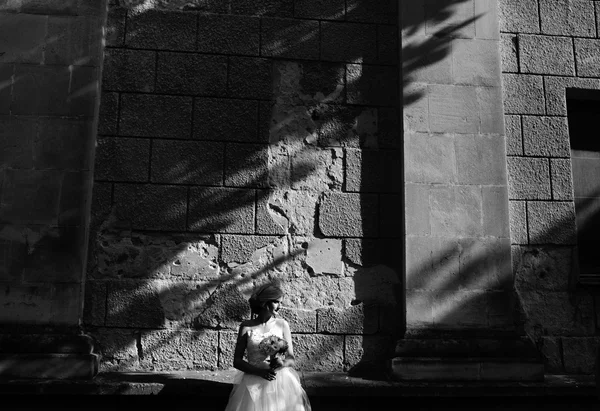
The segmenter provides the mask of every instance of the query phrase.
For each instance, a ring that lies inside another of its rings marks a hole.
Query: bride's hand
[[[273,368],[269,368],[267,369],[261,370],[261,372],[259,374],[261,377],[269,381],[273,381],[275,379],[276,375],[276,373]]]
[[[275,356],[270,359],[270,366],[272,369],[276,369],[284,366],[284,363],[281,357],[279,356]]]

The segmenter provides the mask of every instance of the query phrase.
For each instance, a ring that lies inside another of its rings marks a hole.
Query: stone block
[[[260,55],[269,57],[292,58],[310,59],[315,60],[319,58],[319,42],[320,30],[318,21],[273,18],[263,18],[261,28],[261,46]]]
[[[484,235],[500,238],[510,238],[509,213],[509,208],[508,191],[506,186],[484,186],[482,189],[483,215],[483,225]]]
[[[218,358],[218,341],[219,333],[215,331],[159,330],[161,331],[146,331],[141,334],[141,349],[143,353],[143,363],[149,367],[152,371],[175,370],[212,369],[217,368]]]
[[[357,23],[321,22],[320,56],[322,60],[337,61],[341,61],[353,63],[360,59],[364,63],[371,63],[377,60],[377,26]]]
[[[238,14],[260,16],[283,17],[292,17],[294,8],[294,0],[236,0],[231,6],[231,10],[233,14]]]
[[[435,237],[424,236],[422,237],[411,236],[406,239],[406,288],[410,290],[431,290],[436,288],[436,281],[443,281],[445,289],[457,289],[459,284],[459,268],[460,248],[458,241]]]
[[[600,40],[596,39],[574,39],[576,64],[577,70],[577,76],[586,77],[600,77]]]
[[[44,169],[86,170],[91,168],[92,155],[94,143],[93,139],[94,135],[92,128],[92,120],[80,120],[56,117],[47,117],[38,120],[38,130],[33,142],[33,156],[35,169]]]
[[[95,354],[67,354],[45,353],[27,353],[25,354],[4,354],[0,355],[0,359],[1,375],[5,378],[19,379],[23,380],[32,379],[61,380],[65,380],[92,379],[98,372],[98,356]]]
[[[100,103],[98,125],[98,135],[117,135],[117,130],[119,107],[119,93],[102,92],[100,99]]]
[[[258,107],[256,101],[221,99],[196,99],[194,106],[194,126],[193,135],[195,139],[206,140],[214,139],[218,135],[220,140],[225,141],[250,142],[263,142],[263,139],[257,135]]]
[[[461,290],[457,291],[443,291],[436,293],[433,309],[433,313],[434,323],[436,327],[444,328],[473,329],[486,329],[490,327],[496,327],[499,319],[494,317],[505,317],[504,324],[509,323],[511,328],[514,327],[512,318],[508,317],[510,313],[510,307],[506,307],[505,302],[501,299],[495,299],[496,296],[505,293],[479,290]]]
[[[34,119],[12,116],[0,116],[0,162],[4,167],[14,169],[29,169],[33,168],[33,142],[36,137],[38,128],[37,123]]]
[[[503,101],[505,114],[545,114],[545,109],[544,88],[542,76],[518,74],[512,74],[508,73],[503,75]]]
[[[512,244],[528,244],[527,220],[526,207],[526,201],[509,201],[510,230]]]
[[[344,367],[352,374],[359,375],[366,373],[387,369],[389,360],[392,354],[392,339],[387,336],[358,336],[346,335],[344,343]]]
[[[14,64],[0,64],[0,78],[3,79],[0,83],[0,114],[10,114],[10,110],[12,102],[12,89],[14,78],[13,76],[14,72]]]
[[[512,155],[517,156],[523,156],[523,147],[522,124],[521,116],[515,115],[506,115],[505,118],[506,146],[506,154],[510,156]]]
[[[406,294],[406,326],[410,329],[418,329],[431,328],[433,325],[433,304],[434,302],[432,290],[425,290],[407,289]]]
[[[500,32],[529,33],[540,33],[540,17],[538,11],[538,5],[536,0],[503,0],[498,3],[499,7]]]
[[[107,46],[118,47],[124,45],[125,37],[125,26],[127,11],[125,8],[114,6],[108,7],[107,15],[105,40]]]
[[[99,68],[86,66],[74,66],[71,71],[70,88],[68,97],[69,109],[69,116],[93,117],[95,114],[97,100],[99,93]]]
[[[478,39],[486,39],[499,40],[500,34],[499,9],[498,2],[489,0],[475,0],[474,3],[476,20],[475,21],[475,37]]]
[[[550,0],[540,2],[540,16],[541,30],[542,34],[571,36],[582,37],[595,37],[595,26],[593,4],[592,2],[580,0]]]
[[[257,56],[259,54],[260,38],[260,19],[255,17],[228,15],[212,15],[199,15],[198,35],[197,50],[203,53],[213,53]]]
[[[292,333],[315,333],[317,330],[317,311],[313,310],[297,309],[293,308],[281,307],[278,313],[281,317],[288,321]]]
[[[400,156],[396,151],[380,150],[356,150],[348,149],[346,152],[346,179],[345,190],[356,192],[396,192],[400,191],[400,179],[401,171]]]
[[[561,339],[557,337],[541,337],[541,353],[544,359],[545,370],[547,373],[551,373],[560,374],[564,373],[564,369],[562,355]]]
[[[566,91],[567,88],[585,89],[600,90],[600,79],[566,77],[565,77],[545,77],[544,81],[547,110],[547,114],[550,115],[567,116]]]
[[[317,332],[329,334],[372,334],[378,331],[379,327],[379,314],[377,306],[366,306],[359,304],[343,309],[335,308],[323,308],[316,310],[317,320]]]
[[[203,311],[197,315],[194,321],[196,328],[212,328],[237,330],[240,323],[248,318],[250,313],[247,297],[241,293],[240,288],[234,284],[230,283],[219,286],[210,296],[206,301]]]
[[[566,373],[573,374],[594,374],[596,369],[597,354],[600,343],[599,339],[596,337],[583,338],[577,337],[561,337],[564,366]]]
[[[228,96],[238,98],[273,99],[273,84],[274,80],[273,63],[271,59],[238,57],[230,57],[229,62],[228,87]]]
[[[120,327],[164,328],[165,320],[165,314],[161,302],[160,290],[156,283],[144,281],[112,281],[107,283],[106,317],[105,322],[106,326]]]
[[[296,0],[294,4],[294,17],[303,18],[325,20],[345,20],[345,0]]]
[[[8,232],[3,229],[0,233],[0,252],[3,257],[0,261],[0,280],[4,282],[15,282],[17,283],[21,281],[24,267],[27,259],[27,245],[21,238],[16,238]]]
[[[412,81],[433,84],[453,84],[453,54],[451,50],[448,37],[438,37],[434,35],[423,35],[414,34],[403,37],[402,44],[403,76],[410,76]]]
[[[342,371],[343,367],[344,353],[343,355],[344,336],[315,334],[293,334],[292,338],[296,363],[296,366],[303,371],[319,371],[323,372]]]
[[[172,184],[217,185],[222,185],[223,181],[224,148],[221,142],[206,142],[171,140],[155,140],[152,145],[152,151],[151,160],[152,166],[150,178],[152,182]],[[148,155],[141,161],[148,162]],[[144,155],[140,152],[140,158]]]
[[[447,85],[431,85],[428,87],[429,113],[429,123],[432,132],[447,133],[474,133],[479,131],[479,120],[477,98],[475,87]]]
[[[504,114],[502,106],[502,89],[499,87],[479,87],[476,89],[477,95],[477,103],[479,107],[480,133],[485,134],[490,134],[503,135],[505,130],[504,121]]]
[[[575,67],[572,40],[570,37],[551,37],[535,35],[519,35],[519,62],[520,68],[523,73],[543,74],[572,76],[575,75]]]
[[[47,32],[48,17],[42,15],[20,14],[1,14],[0,19],[0,46],[3,52],[1,59],[2,63],[23,63],[40,64],[44,62],[43,46]],[[22,27],[27,27],[26,32],[18,29]]]
[[[461,38],[472,38],[476,36],[475,17],[475,2],[469,1],[459,3],[441,2],[434,0],[425,0],[424,4],[425,10],[425,30],[427,34]]]
[[[482,198],[481,189],[476,186],[435,186],[430,192],[430,206],[431,214],[430,219],[432,236],[479,236],[483,234],[482,209]]]
[[[100,328],[90,332],[96,343],[94,348],[102,357],[101,371],[116,371],[120,362],[126,363],[125,367],[137,364],[139,357],[138,349],[139,331],[131,329]]]
[[[136,182],[147,182],[149,177],[150,157],[150,140],[146,139],[130,138],[121,138],[103,137],[98,138],[95,159],[96,163],[94,173],[95,178],[99,180]]]
[[[26,65],[22,64],[15,67],[14,76],[15,80],[12,91],[13,97],[11,109],[11,114],[16,115],[64,115],[69,114],[69,108],[68,96],[70,84],[71,71],[66,66]]]
[[[568,159],[550,159],[550,166],[552,186],[552,198],[555,200],[573,200],[573,181],[571,167],[571,161]]]
[[[423,184],[405,184],[405,191],[404,199],[405,207],[405,226],[406,234],[411,235],[421,235],[425,236],[429,235],[431,231],[429,217],[430,217],[429,194],[429,185]]]
[[[249,235],[221,235],[221,260],[226,263],[234,262],[239,263],[245,263],[251,260],[253,253],[257,250],[265,247],[274,241],[276,237],[259,236]]]
[[[456,161],[454,143],[454,137],[447,135],[416,133],[405,133],[405,181],[413,183],[451,183],[456,181]]]
[[[399,59],[399,33],[397,25],[391,26],[381,25],[377,27],[377,42],[378,46],[377,53],[377,62],[381,64],[387,64],[394,65],[398,63]]]
[[[511,289],[513,285],[513,278],[511,262],[511,257],[510,240],[507,238],[488,238],[468,239],[462,239],[458,241],[461,248],[459,256],[459,283],[461,288],[467,290],[504,290]]]
[[[77,226],[84,227],[86,224],[89,201],[89,197],[92,189],[92,173],[88,171],[79,172],[75,171],[73,172],[65,172],[62,184],[58,220],[60,225],[69,226]]]
[[[349,64],[346,69],[347,101],[350,104],[365,105],[388,106],[394,106],[397,102],[398,95],[397,91],[399,86],[398,70],[394,67],[388,66]]]
[[[94,181],[92,192],[90,224],[93,227],[100,223],[106,215],[110,212],[112,201],[112,183],[103,183]]]
[[[403,123],[405,131],[424,132],[428,132],[430,128],[429,125],[429,108],[427,83],[412,83],[411,84],[403,86]]]
[[[457,135],[455,138],[455,149],[457,176],[457,183],[461,184],[502,185],[506,184],[506,173],[505,142],[501,135]]]
[[[525,155],[534,156],[559,157],[570,157],[570,150],[568,126],[566,117],[527,116],[523,116],[523,133],[524,149]]]
[[[404,225],[403,216],[403,206],[402,199],[400,194],[380,194],[379,209],[379,231],[380,237],[386,237],[397,238],[401,237],[404,230],[403,223]]]
[[[105,321],[106,314],[107,292],[106,282],[101,281],[87,280],[84,287],[85,290],[83,316],[83,323],[88,326],[103,326]]]
[[[187,222],[187,229],[196,232],[215,232],[245,234],[254,234],[255,206],[255,190],[232,188],[192,187],[189,194],[189,214]]]
[[[575,208],[573,202],[556,202],[541,201],[528,203],[528,225],[530,241],[531,244],[566,244],[571,245],[575,243],[576,239]]]
[[[374,237],[378,235],[378,215],[374,210],[378,210],[378,199],[376,195],[372,194],[336,193],[328,193],[321,201],[318,212],[319,228],[324,235],[330,237]]]
[[[307,268],[312,275],[328,275],[341,276],[343,275],[342,252],[342,241],[337,239],[314,239],[309,242],[306,251],[306,262]]]
[[[500,85],[500,57],[498,49],[498,42],[489,40],[469,39],[455,39],[452,44],[452,59],[454,78],[454,84],[471,85],[491,87],[496,87]]]
[[[192,98],[188,97],[135,94],[122,94],[120,105],[119,134],[125,136],[174,138],[185,139],[189,138],[191,134],[192,108]]]
[[[270,235],[278,235],[285,234],[290,226],[290,219],[281,207],[281,203],[276,197],[276,192],[268,190],[257,190],[256,231],[257,234]]]
[[[397,24],[398,20],[398,7],[397,2],[390,0],[384,0],[380,1],[372,0],[349,0],[346,5],[346,19],[350,21],[369,23]]]
[[[550,175],[549,164],[548,159],[544,158],[508,157],[507,161],[509,196],[510,199],[519,200],[542,200],[551,198]]]
[[[184,231],[186,227],[186,217],[188,188],[184,187],[161,185],[145,185],[115,184],[114,191],[114,203],[117,215],[121,225],[135,229],[178,231]]]
[[[103,90],[154,92],[156,61],[156,52],[151,51],[110,48],[105,51],[104,56],[102,86]]]
[[[62,2],[59,4],[49,4],[42,0],[21,0],[21,12],[33,14],[64,15],[75,15],[78,11],[78,0],[69,0]]]
[[[225,158],[224,177],[226,186],[241,187],[267,187],[269,174],[268,163],[268,154],[269,146],[262,144],[245,144],[227,143],[225,150]]]
[[[191,51],[195,50],[196,45],[197,27],[197,16],[193,13],[184,13],[167,11],[151,10],[147,10],[141,13],[129,13],[126,22],[127,28],[125,36],[125,46],[132,48]]]
[[[594,334],[595,325],[592,298],[588,296],[574,296],[568,292],[553,292],[533,290],[519,290],[526,320],[525,325],[527,329],[540,330],[546,335],[577,336],[590,336]]]
[[[233,368],[235,347],[237,340],[238,333],[230,331],[219,331],[218,363],[218,369],[229,369]]]
[[[573,250],[569,247],[549,246],[545,245],[536,247],[532,246],[526,247],[524,246],[515,248],[513,255],[514,270],[515,276],[515,284],[518,289],[537,290],[568,291],[569,281],[573,267]]]
[[[340,190],[343,184],[343,155],[341,149],[336,148],[328,149],[307,148],[298,151],[291,156],[290,182],[293,189],[297,190],[334,191]],[[271,167],[270,173],[273,174],[274,167]]]
[[[226,94],[227,80],[227,58],[223,56],[212,56],[197,54],[170,53],[164,52],[158,54],[158,60],[156,78],[156,90],[163,93],[177,94],[214,96]],[[190,75],[190,73],[198,73],[199,71],[203,75]]]
[[[48,16],[47,36],[44,51],[44,64],[69,65],[81,65],[98,66],[100,59],[102,37],[101,32],[101,18],[92,16]]]
[[[2,203],[0,207],[0,221],[11,223],[56,224],[58,220],[58,212],[63,174],[55,170],[6,170],[2,190]]]
[[[508,34],[502,34],[500,40],[501,64],[502,72],[510,72],[514,73],[518,72],[518,38],[516,35]]]

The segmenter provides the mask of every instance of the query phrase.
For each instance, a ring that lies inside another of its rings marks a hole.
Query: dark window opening
[[[567,111],[570,142],[577,230],[577,250],[579,278],[579,284],[600,285],[600,139],[600,132],[598,126],[600,118],[600,90],[567,89]]]

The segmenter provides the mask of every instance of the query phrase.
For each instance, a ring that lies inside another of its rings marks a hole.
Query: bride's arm
[[[283,362],[283,366],[294,367],[295,365],[295,358],[293,352],[293,347],[292,342],[291,333],[288,322],[282,319],[283,323],[282,326],[284,339],[288,342],[288,348],[285,354],[285,358]]]
[[[256,375],[268,380],[274,380],[275,374],[272,369],[268,368],[266,369],[254,366],[246,361],[243,357],[247,346],[247,328],[242,325],[240,325],[234,353],[234,357],[233,366],[237,369],[243,372]]]

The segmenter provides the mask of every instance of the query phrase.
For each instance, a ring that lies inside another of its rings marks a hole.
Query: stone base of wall
[[[0,377],[26,379],[91,379],[97,375],[99,358],[96,354],[67,354],[45,353],[27,353],[23,354],[0,354]]]

